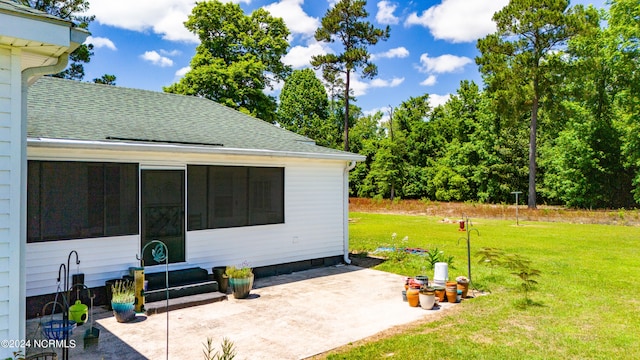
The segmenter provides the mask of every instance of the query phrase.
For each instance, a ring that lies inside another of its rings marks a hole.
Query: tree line
[[[428,93],[413,97],[385,113],[364,116],[358,107],[351,105],[349,149],[368,157],[351,172],[350,190],[352,195],[364,197],[429,199],[443,201],[471,201],[495,203],[512,203],[514,190],[526,193],[529,207],[535,208],[538,202],[584,208],[607,208],[636,207],[640,201],[640,11],[637,0],[612,0],[607,11],[579,5],[572,7],[566,0],[511,0],[507,6],[493,16],[498,31],[477,41],[480,55],[475,59],[484,80],[484,87],[469,81],[463,81],[445,104],[431,108]],[[280,125],[316,139],[320,145],[340,148],[344,99],[339,91],[326,98],[320,81],[310,69],[293,71],[283,87],[277,112]]]
[[[362,78],[376,77],[377,69],[367,48],[390,37],[392,28],[378,29],[369,23],[364,0],[342,0],[327,11],[315,36],[318,41],[338,43],[344,50],[340,53],[314,57],[309,64],[321,73],[320,79],[312,69],[293,70],[281,61],[288,49],[288,30],[282,19],[273,17],[263,8],[246,15],[238,4],[214,1],[197,2],[185,26],[200,38],[189,72],[175,84],[164,88],[168,92],[205,97],[311,138],[320,145],[359,153],[367,157],[350,173],[350,191],[353,196],[503,203],[513,202],[513,191],[524,191],[531,209],[540,203],[586,208],[636,207],[640,201],[640,10],[637,0],[610,0],[606,10],[570,5],[569,0],[513,0],[493,17],[497,31],[477,41],[480,54],[475,60],[483,77],[483,85],[464,80],[444,105],[431,107],[428,94],[417,94],[384,113],[365,115],[355,103],[350,84],[350,75],[358,71]],[[278,99],[264,92],[279,81],[285,81]],[[91,19],[80,19],[86,25]]]
[[[584,208],[609,208],[636,207],[640,201],[640,10],[636,0],[618,0],[609,2],[609,11],[599,11],[593,8],[569,7],[568,1],[556,0],[535,1],[512,0],[507,7],[495,14],[497,32],[477,41],[481,55],[476,58],[485,84],[484,88],[465,80],[443,106],[429,108],[427,94],[409,99],[390,112],[390,120],[377,127],[375,119],[359,119],[352,131],[362,133],[354,138],[363,139],[352,148],[367,156],[367,161],[358,165],[352,175],[352,192],[357,196],[420,198],[448,201],[470,201],[505,203],[513,201],[512,191],[529,192],[529,205],[536,205],[536,198],[531,198],[532,185],[542,203]]]

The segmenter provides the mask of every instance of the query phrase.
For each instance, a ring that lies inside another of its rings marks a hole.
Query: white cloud
[[[471,58],[466,57],[462,57],[454,55],[448,54],[442,55],[434,58],[430,58],[426,52],[420,56],[420,62],[422,66],[420,67],[420,71],[427,73],[448,73],[457,71],[461,70],[466,65],[472,62]]]
[[[164,40],[199,43],[197,36],[189,32],[183,24],[191,13],[191,11],[195,4],[194,0],[139,0],[135,1],[125,0],[92,0],[89,13],[96,16],[96,21],[102,24],[139,32],[150,31],[161,36]],[[239,2],[250,3],[250,0],[244,0]]]
[[[434,108],[440,105],[442,105],[446,103],[449,99],[450,98],[450,94],[441,95],[435,94],[429,94],[429,102],[431,107]]]
[[[310,61],[312,56],[317,55],[322,55],[327,53],[329,49],[325,44],[316,42],[310,44],[307,46],[303,46],[299,45],[292,48],[290,50],[282,59],[283,63],[297,69],[298,68],[310,67]]]
[[[167,50],[161,49],[159,50],[160,54],[167,56],[177,56],[181,54],[181,51],[176,49],[174,50],[169,51]]]
[[[334,6],[341,0],[327,0],[327,2],[330,8],[336,7]]]
[[[110,39],[103,37],[98,37],[88,36],[85,41],[84,43],[87,44],[93,44],[95,48],[101,48],[105,47],[110,49],[116,51],[117,49],[115,45]]]
[[[264,7],[273,17],[281,17],[292,34],[301,34],[307,37],[312,37],[317,29],[320,25],[320,20],[305,13],[301,6],[304,0],[280,0],[279,2],[275,2]]]
[[[392,80],[374,79],[370,82],[370,86],[379,88],[380,87],[396,87],[403,83],[405,78],[398,78],[394,77]]]
[[[427,86],[432,86],[436,84],[437,83],[437,79],[435,75],[429,75],[426,79],[421,82],[420,85]]]
[[[389,107],[383,107],[379,108],[374,108],[369,110],[365,110],[364,109],[363,114],[367,116],[372,115],[374,115],[380,112],[383,114],[388,114],[389,110]]]
[[[189,66],[178,69],[175,73],[175,76],[180,78],[185,76],[191,69],[190,66]]]
[[[375,115],[379,112],[383,113],[381,118],[380,118],[378,122],[378,126],[381,126],[383,123],[388,122],[390,117],[389,112],[390,108],[388,107],[385,107],[381,108],[375,108],[368,110],[363,111],[364,116],[371,116]]]
[[[376,18],[377,22],[381,24],[398,24],[399,18],[393,15],[393,13],[398,6],[387,1],[384,0],[377,3],[378,13],[377,11]]]
[[[268,95],[270,95],[277,96],[280,92],[282,89],[284,85],[284,81],[273,81],[272,84],[273,88],[267,87],[265,88],[263,92]]]
[[[146,51],[143,55],[139,55],[143,60],[148,61],[155,65],[162,67],[168,67],[173,66],[173,60],[170,59],[166,57],[160,55],[158,52],[154,51]]]
[[[410,53],[409,52],[405,47],[397,47],[399,48],[394,48],[382,53],[374,54],[371,56],[371,60],[382,58],[404,58],[408,57]]]
[[[374,79],[369,82],[365,82],[361,79],[357,73],[352,73],[350,81],[350,90],[352,91],[352,95],[356,97],[360,96],[365,95],[370,88],[396,87],[404,82],[405,78],[397,78],[395,77],[390,80],[378,79]]]
[[[493,14],[501,9],[508,4],[509,0],[496,0],[490,1],[468,0],[443,0],[441,4],[429,8],[420,15],[414,12],[409,15],[405,22],[405,26],[420,25],[429,29],[435,39],[440,39],[450,41],[455,43],[462,42],[469,42],[474,41],[496,30],[495,24],[492,20]]]
[[[353,96],[357,97],[360,96],[365,95],[370,86],[370,84],[362,81],[357,74],[352,74],[350,80],[350,90],[353,91]]]

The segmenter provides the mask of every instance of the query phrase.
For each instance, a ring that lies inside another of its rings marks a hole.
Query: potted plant
[[[467,297],[469,282],[468,278],[464,276],[458,276],[456,279],[457,285],[457,289],[462,291],[462,295],[461,298],[463,299]]]
[[[229,278],[229,284],[231,287],[234,298],[238,299],[242,299],[247,298],[253,285],[254,275],[251,268],[248,265],[244,264],[240,267],[232,266],[226,268],[226,273]]]
[[[228,283],[228,277],[226,273],[226,266],[218,266],[212,268],[212,274],[214,275],[214,279],[218,282],[219,290],[220,292],[225,294],[227,293]]]
[[[112,295],[111,304],[114,315],[117,321],[122,323],[130,321],[135,318],[134,303],[135,305],[135,294],[133,282],[125,280],[117,280],[112,286]]]

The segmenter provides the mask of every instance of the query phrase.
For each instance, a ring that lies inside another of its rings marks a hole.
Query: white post
[[[519,194],[523,193],[520,191],[513,191],[515,192],[511,192],[511,194],[515,194],[516,212],[516,223],[517,227],[519,225],[518,212],[518,208],[519,200],[518,202],[519,196]]]

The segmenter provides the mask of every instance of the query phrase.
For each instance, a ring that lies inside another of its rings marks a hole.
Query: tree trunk
[[[349,151],[349,101],[350,79],[350,71],[347,67],[346,73],[345,96],[345,100],[344,135],[344,151]]]
[[[537,146],[536,142],[537,136],[537,119],[539,102],[538,89],[538,81],[536,77],[534,77],[534,94],[531,117],[530,132],[529,157],[529,178],[528,201],[528,209],[536,209],[536,158]]]

